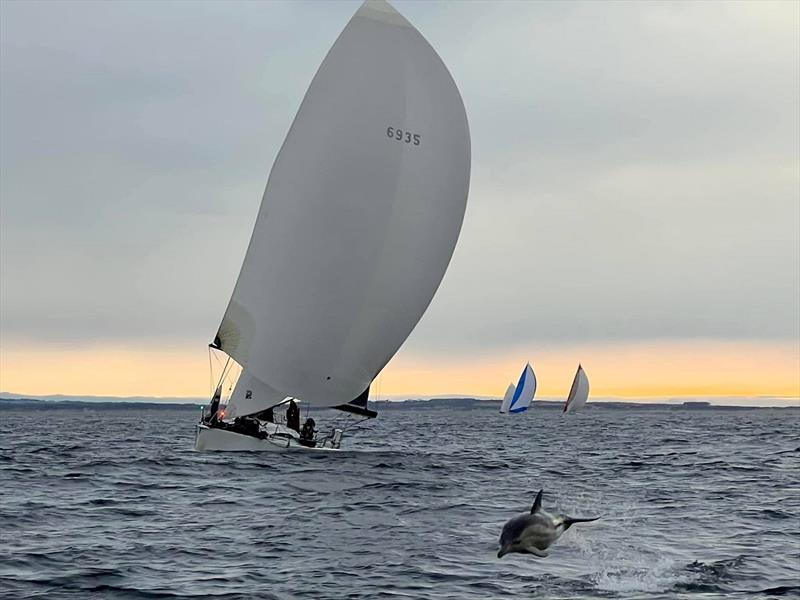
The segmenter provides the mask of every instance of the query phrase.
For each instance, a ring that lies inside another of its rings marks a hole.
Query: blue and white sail
[[[536,376],[529,362],[524,369],[521,375],[508,408],[508,412],[512,414],[516,413],[525,412],[529,407],[535,395],[537,384]]]

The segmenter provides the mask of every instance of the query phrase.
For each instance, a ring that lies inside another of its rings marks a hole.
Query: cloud
[[[395,5],[419,27],[450,67],[465,99],[472,131],[473,175],[467,217],[452,265],[432,306],[408,342],[405,353],[482,354],[504,347],[668,338],[795,340],[800,336],[800,201],[800,47],[800,9],[796,3],[399,3]],[[1,313],[3,337],[38,342],[203,343],[213,335],[238,273],[269,169],[313,72],[358,3],[211,3],[184,3],[2,3],[0,66]]]

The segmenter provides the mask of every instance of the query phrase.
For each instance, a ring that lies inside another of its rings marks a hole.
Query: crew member
[[[222,387],[218,386],[215,392],[209,405],[209,410],[208,414],[206,418],[207,423],[214,423],[217,419],[217,415],[221,398],[221,388]]]
[[[304,424],[299,439],[300,444],[307,446],[312,448],[316,446],[316,442],[314,438],[316,432],[314,419],[309,417]]]
[[[296,431],[299,433],[300,431],[300,414],[299,409],[293,398],[291,399],[288,406],[286,413],[286,421],[287,427]]]

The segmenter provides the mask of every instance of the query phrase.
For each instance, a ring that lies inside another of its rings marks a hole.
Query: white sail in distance
[[[266,390],[247,409],[270,406],[278,398],[292,396],[319,406],[340,406],[362,395],[411,332],[427,308],[445,273],[461,228],[468,193],[470,170],[470,139],[464,105],[454,81],[436,52],[408,21],[383,0],[367,0],[354,15],[328,53],[312,81],[273,166],[242,268],[213,345],[242,365],[243,374],[254,387],[237,386],[234,402],[240,415],[239,392]]]
[[[515,390],[509,407],[508,412],[513,414],[523,412],[527,410],[535,395],[537,385],[537,381],[533,370],[529,362],[523,370]]]
[[[500,413],[503,414],[507,413],[513,397],[516,388],[512,382],[508,387],[503,398],[500,409]]]
[[[564,413],[577,411],[586,404],[590,391],[588,377],[580,364],[577,370],[566,402],[563,411]]]

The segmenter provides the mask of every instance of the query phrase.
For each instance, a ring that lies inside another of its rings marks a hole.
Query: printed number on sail
[[[387,137],[390,138],[407,143],[412,143],[416,146],[420,145],[421,137],[422,135],[389,126],[386,130]]]

